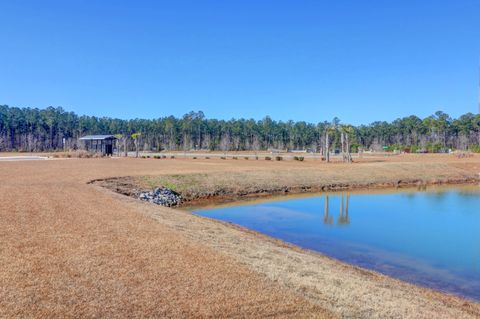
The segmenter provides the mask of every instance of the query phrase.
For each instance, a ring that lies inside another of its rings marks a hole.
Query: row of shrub
[[[407,153],[444,153],[448,151],[448,148],[444,147],[443,143],[433,143],[429,142],[422,147],[418,145],[404,146],[398,144],[394,144],[383,147],[385,151],[390,152],[399,151]],[[473,144],[468,146],[468,150],[473,152],[480,153],[480,145]]]
[[[51,156],[54,158],[98,158],[102,157],[102,154],[89,152],[87,151],[81,150],[77,150],[79,151],[67,152],[61,152],[55,153]]]
[[[274,159],[277,161],[282,161],[283,159],[284,158],[280,156],[276,156]],[[265,160],[269,161],[273,159],[272,158],[268,156],[267,157],[266,155]]]
[[[233,161],[234,160],[238,160],[238,157],[236,156],[232,156]],[[225,160],[227,159],[227,157],[223,156],[221,157],[220,158],[220,159]],[[244,157],[245,160],[249,160],[251,158],[247,156]],[[255,156],[255,159],[257,160],[260,158],[257,156]]]
[[[148,158],[161,159],[165,159],[168,157],[165,155],[155,155],[152,157],[149,155],[145,156],[144,154],[143,156],[140,157],[142,158],[146,158],[150,159]],[[172,155],[172,156],[169,157],[172,159],[173,159],[176,157]]]
[[[155,159],[165,159],[168,157],[165,155],[154,155],[153,158]],[[298,161],[304,161],[304,157],[302,156],[295,156],[294,155],[293,160]],[[274,159],[276,161],[282,161],[284,157],[280,156],[275,156]],[[269,156],[265,156],[264,160],[271,161],[272,159],[273,158]],[[152,158],[150,155],[143,155],[142,158]],[[232,156],[233,161],[234,160],[238,160],[238,156]],[[226,157],[221,155],[220,159],[225,160],[228,158]],[[244,157],[245,160],[249,160],[251,158],[247,156]],[[259,156],[255,156],[255,160],[259,160]],[[170,158],[173,159],[176,157],[172,155]],[[191,158],[193,159],[197,159],[197,157],[195,156]],[[211,158],[207,156],[205,159],[209,159]]]

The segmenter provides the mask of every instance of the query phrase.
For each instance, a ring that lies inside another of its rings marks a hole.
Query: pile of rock
[[[153,203],[159,205],[170,207],[179,205],[182,201],[182,197],[177,193],[169,189],[165,188],[156,188],[151,191],[143,191],[138,194],[138,198],[141,200]]]

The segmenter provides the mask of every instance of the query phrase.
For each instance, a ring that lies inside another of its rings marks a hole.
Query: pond
[[[409,282],[480,301],[480,186],[463,186],[450,188],[438,188],[418,190],[405,190],[377,193],[330,193],[298,198],[285,197],[271,201],[244,203],[232,206],[195,210],[196,214],[224,221],[231,222],[305,248],[316,251],[351,264],[374,270]]]

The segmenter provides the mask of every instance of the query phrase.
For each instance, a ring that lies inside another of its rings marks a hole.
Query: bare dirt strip
[[[132,176],[232,172],[279,172],[299,169],[303,170],[344,169],[343,164],[242,161],[198,160],[73,159],[61,161],[0,162],[0,317],[34,318],[41,317],[177,317],[324,317],[401,317],[474,318],[480,315],[479,305],[462,299],[414,287],[380,275],[343,264],[316,254],[303,251],[254,233],[179,211],[140,202],[88,183],[92,180],[123,176]],[[437,166],[440,174],[446,174],[444,165],[450,166],[454,175],[478,174],[479,158],[456,160],[432,158],[423,164]],[[389,161],[370,165],[392,165]],[[363,164],[353,164],[364,170]]]

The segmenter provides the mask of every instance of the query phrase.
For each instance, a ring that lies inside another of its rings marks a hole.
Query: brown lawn
[[[478,175],[480,164],[479,157],[460,159],[450,156],[412,156],[380,158],[376,161],[351,165],[322,163],[317,161],[293,162],[279,162],[209,159],[186,160],[122,159],[75,159],[23,162],[0,162],[0,317],[122,317],[330,317],[335,316],[366,317],[428,317],[435,313],[438,317],[465,318],[478,316],[480,312],[478,305],[455,297],[447,296],[401,283],[377,274],[358,270],[318,255],[292,248],[267,238],[185,213],[140,202],[108,191],[87,183],[92,180],[120,176],[153,176],[179,174],[240,174],[256,172],[264,178],[272,178],[286,172],[300,172],[305,175],[308,171],[334,172],[339,176],[360,174],[368,179],[369,173],[381,170],[383,175],[396,172],[400,169],[407,175],[412,162],[420,170],[428,172],[428,178],[443,178]],[[342,295],[332,285],[342,287]],[[260,255],[251,257],[255,248]],[[264,258],[269,262],[253,262]],[[219,249],[223,241],[227,248]]]

